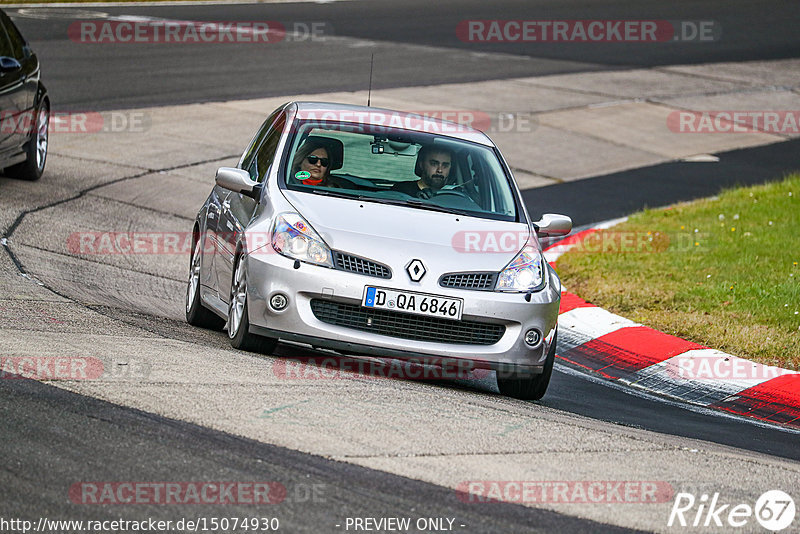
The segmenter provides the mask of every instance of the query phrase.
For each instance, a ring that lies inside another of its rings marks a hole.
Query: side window
[[[11,44],[14,58],[21,62],[31,56],[31,52],[25,40],[19,31],[10,19],[4,19],[4,26]]]
[[[276,150],[283,130],[286,122],[285,116],[281,116],[273,125],[257,152],[255,157],[248,170],[253,177],[253,170],[256,170],[256,176],[252,178],[260,183],[264,181],[268,170],[274,159]]]
[[[261,126],[242,157],[242,163],[241,168],[249,172],[252,179],[258,181],[258,164],[256,156],[260,150],[265,138],[277,127],[282,131],[285,120],[282,116],[280,125],[276,124],[278,117],[281,116],[283,110],[277,108],[264,122]]]
[[[12,48],[3,24],[0,24],[0,56],[15,57],[15,55]]]
[[[274,122],[282,111],[280,109],[273,112],[263,123],[259,130],[251,141],[242,158],[241,168],[250,172],[251,178],[255,180],[257,176],[255,164],[255,156],[264,139],[271,130]]]
[[[488,195],[485,194],[486,190],[486,183],[485,173],[481,172],[481,167],[480,162],[476,160],[475,156],[470,152],[467,156],[467,163],[469,171],[469,176],[464,186],[467,191],[472,193],[472,198],[485,210],[489,209]]]

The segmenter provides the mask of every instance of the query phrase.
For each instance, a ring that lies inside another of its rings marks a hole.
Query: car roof
[[[469,126],[431,116],[434,112],[419,111],[419,113],[407,112],[375,107],[362,106],[325,102],[303,101],[297,101],[288,103],[296,105],[298,119],[320,119],[335,122],[350,122],[399,128],[417,132],[441,135],[494,147],[494,143],[482,132]],[[470,113],[445,110],[440,110],[435,112],[439,114],[458,113]],[[472,112],[476,114],[481,112]]]

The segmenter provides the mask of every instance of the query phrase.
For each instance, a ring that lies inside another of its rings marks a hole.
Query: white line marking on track
[[[558,320],[560,325],[562,325],[566,328],[577,330],[581,333],[594,339],[626,327],[642,326],[641,325],[623,317],[611,313],[601,308],[592,306],[594,307],[586,307],[576,308],[567,312],[560,314]]]

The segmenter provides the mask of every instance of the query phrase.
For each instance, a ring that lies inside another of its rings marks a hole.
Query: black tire
[[[185,309],[186,319],[188,323],[194,326],[220,331],[224,325],[224,320],[208,309],[203,306],[200,296],[199,265],[202,253],[199,239],[193,242],[192,253],[190,260],[189,277],[187,288],[185,303]]]
[[[250,333],[249,313],[246,292],[246,270],[241,261],[241,257],[237,257],[234,265],[229,303],[227,328],[230,341],[232,347],[241,350],[266,354],[271,354],[277,346],[278,339],[265,337]],[[242,306],[241,316],[239,320],[234,320],[234,311],[238,304]]]
[[[49,130],[48,132],[50,112],[49,103],[47,99],[44,98],[36,110],[35,117],[35,121],[30,139],[25,146],[26,160],[23,162],[10,167],[6,171],[6,175],[13,178],[31,181],[38,180],[42,175],[45,167],[49,138]]]
[[[557,334],[554,335],[552,343],[547,355],[542,373],[536,375],[513,373],[504,374],[498,370],[497,377],[497,381],[499,392],[503,395],[523,400],[539,400],[544,397],[550,382],[554,364],[555,352],[557,338]]]

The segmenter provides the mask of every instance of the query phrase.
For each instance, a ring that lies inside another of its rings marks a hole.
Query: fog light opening
[[[526,344],[532,347],[538,346],[540,344],[542,337],[541,333],[535,329],[531,329],[526,332],[524,339]]]
[[[280,311],[284,310],[287,306],[289,301],[285,295],[277,293],[271,297],[269,302],[272,309],[276,311]]]

